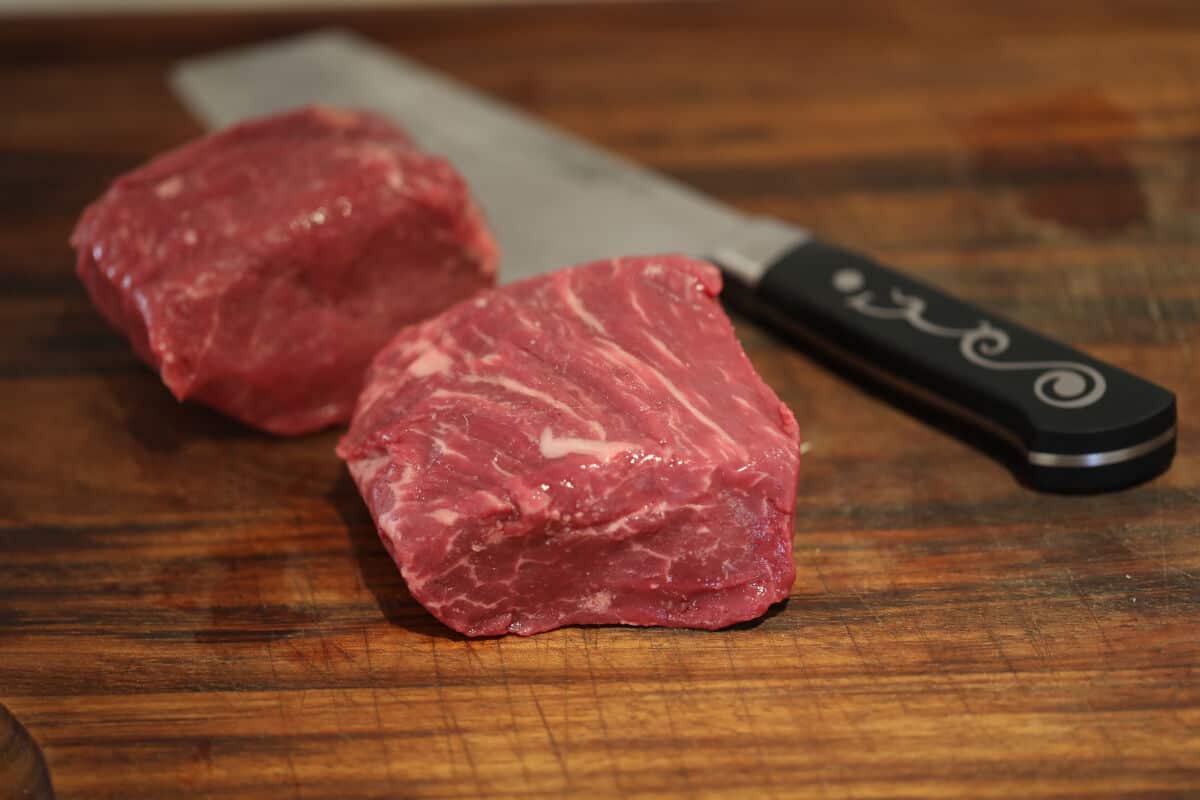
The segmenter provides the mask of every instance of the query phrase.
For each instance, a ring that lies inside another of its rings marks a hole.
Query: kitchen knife
[[[397,120],[426,150],[446,156],[464,174],[498,238],[502,253],[501,281],[511,281],[585,261],[623,255],[676,251],[708,258],[726,273],[733,296],[756,316],[876,380],[900,388],[1004,444],[1019,477],[1034,488],[1057,491],[1099,491],[1138,483],[1167,469],[1175,452],[1176,405],[1172,392],[881,265],[867,257],[815,239],[807,230],[779,220],[747,216],[668,178],[614,156],[348,32],[330,30],[184,61],[171,72],[171,83],[195,115],[213,128],[314,102],[369,109]]]

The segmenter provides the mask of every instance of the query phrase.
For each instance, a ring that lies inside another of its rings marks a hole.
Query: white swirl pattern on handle
[[[990,370],[1010,371],[1041,370],[1033,385],[1034,394],[1041,402],[1054,407],[1071,409],[1085,407],[1094,403],[1105,394],[1107,387],[1103,375],[1090,365],[1069,361],[996,361],[994,357],[1003,354],[1011,344],[1009,334],[984,319],[970,329],[951,328],[931,322],[923,317],[927,306],[925,299],[893,288],[890,293],[891,307],[873,305],[874,295],[870,290],[856,291],[866,283],[858,270],[841,269],[833,274],[832,285],[841,292],[858,291],[846,299],[846,305],[863,315],[884,319],[902,319],[918,331],[942,338],[958,339],[960,354],[969,362]]]

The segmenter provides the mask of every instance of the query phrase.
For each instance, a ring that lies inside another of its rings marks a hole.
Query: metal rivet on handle
[[[845,293],[854,292],[860,290],[863,286],[865,282],[862,273],[854,269],[844,268],[836,271],[832,278],[833,286],[839,291]]]

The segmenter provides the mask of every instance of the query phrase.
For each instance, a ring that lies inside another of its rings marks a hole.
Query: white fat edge
[[[446,373],[452,364],[452,359],[438,348],[431,346],[410,364],[407,371],[411,375],[418,378],[422,378],[434,374]]]
[[[448,526],[453,524],[462,516],[458,513],[448,508],[440,508],[428,513],[428,516],[432,517],[435,521]]]
[[[433,345],[432,340],[423,336],[421,337],[412,339],[398,343],[393,349],[398,354],[400,358],[404,358],[416,353],[422,352]]]
[[[622,453],[638,449],[638,445],[626,442],[570,437],[556,437],[548,426],[542,430],[539,440],[539,450],[545,459],[554,459],[574,454],[592,456],[607,461]]]
[[[349,469],[356,483],[360,486],[367,484],[374,480],[382,470],[388,466],[390,459],[386,454],[373,457],[360,459],[353,461],[348,464]]]

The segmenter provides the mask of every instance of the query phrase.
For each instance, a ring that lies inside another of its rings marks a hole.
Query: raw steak
[[[78,253],[77,270],[99,310],[130,339],[139,356],[159,370],[164,383],[178,399],[192,398],[272,433],[299,434],[348,420],[370,358],[402,326],[429,316],[493,283],[497,250],[460,177],[446,161],[417,151],[401,131],[375,115],[315,106],[245,123],[171,151],[119,179],[84,213],[71,239]]]
[[[706,263],[673,255],[601,261],[485,292],[401,333],[375,358],[349,432],[338,445],[413,596],[444,623],[468,635],[531,634],[570,624],[603,623],[718,628],[755,617],[788,594],[794,578],[791,537],[799,459],[795,418],[754,371],[716,299],[722,285],[718,271]]]

